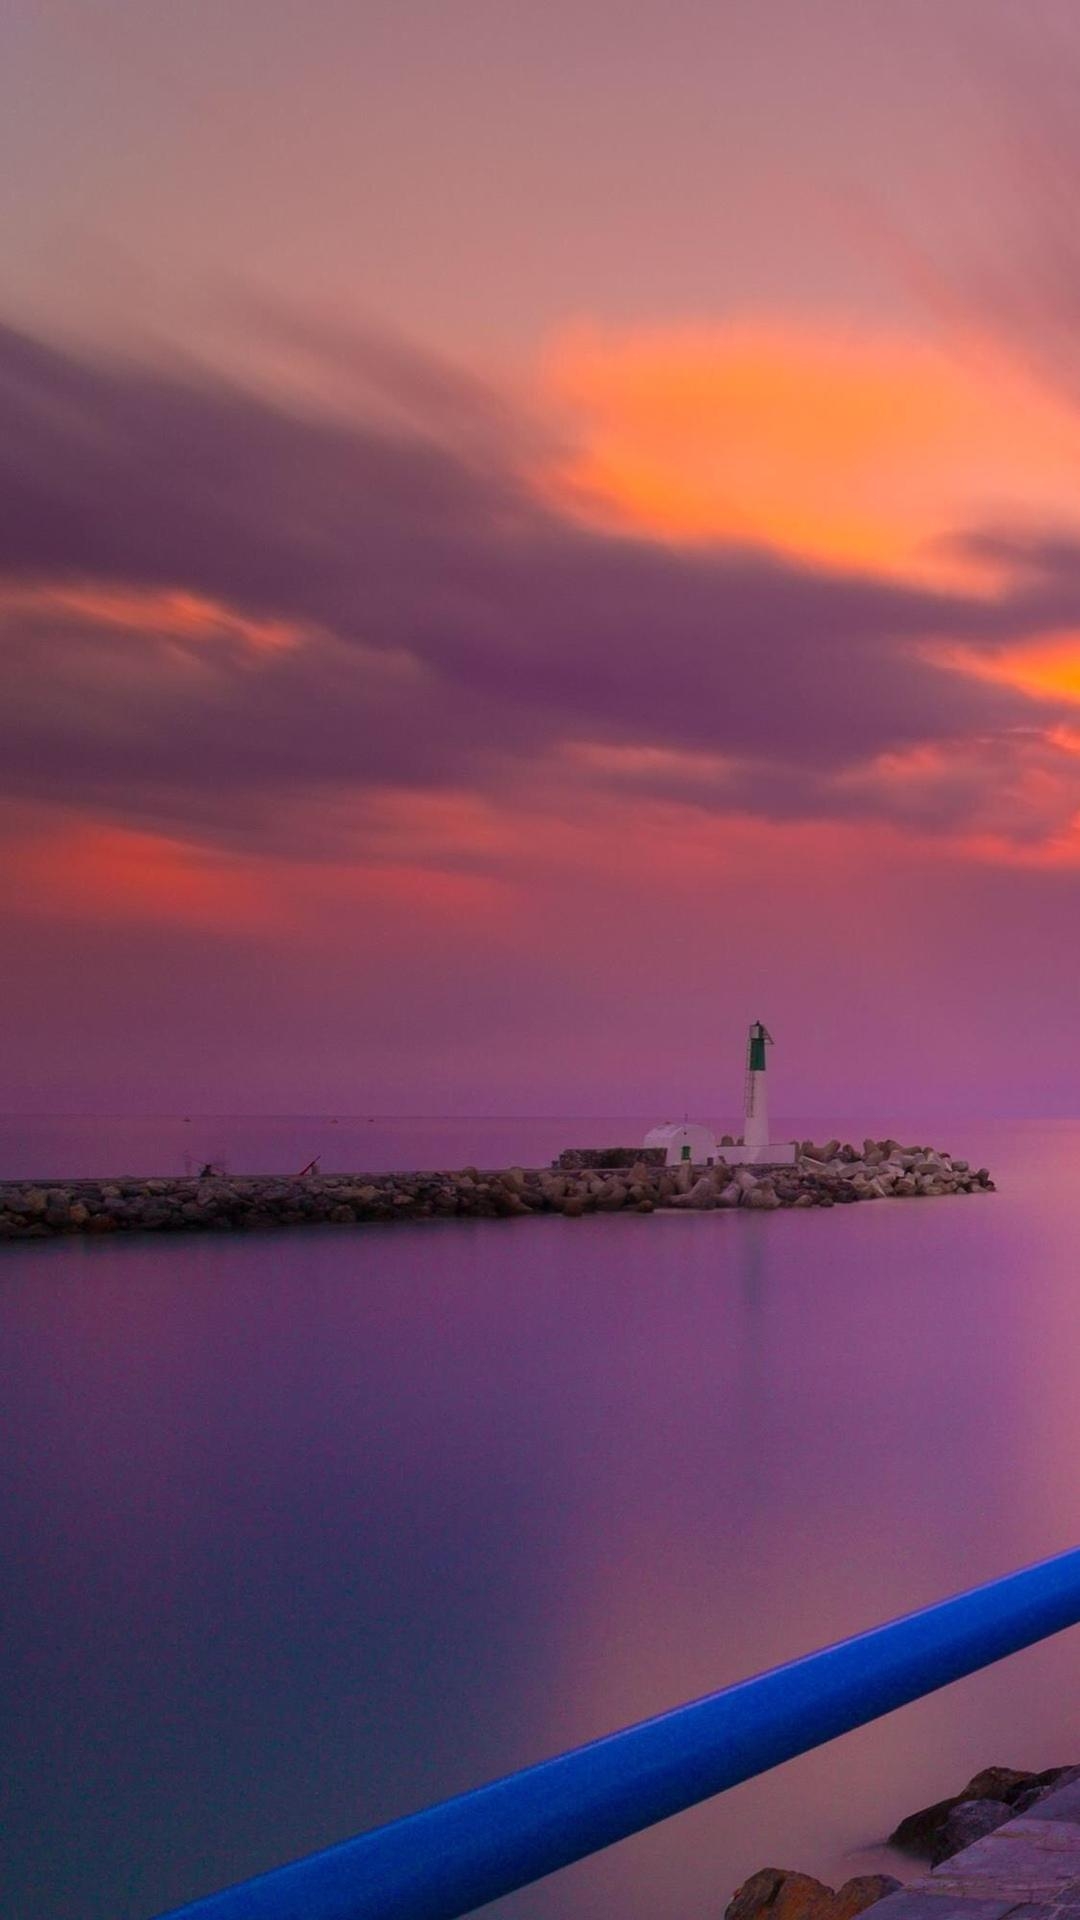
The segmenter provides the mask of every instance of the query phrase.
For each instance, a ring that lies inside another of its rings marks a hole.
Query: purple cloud
[[[542,756],[580,739],[722,757],[729,765],[718,784],[694,771],[642,772],[640,785],[704,804],[787,815],[891,809],[888,793],[847,777],[882,754],[970,739],[1005,741],[1056,714],[1015,692],[931,665],[918,651],[927,640],[988,649],[1080,618],[1080,546],[1019,547],[1007,534],[970,537],[1015,567],[1015,583],[992,601],[803,566],[764,551],[680,549],[585,529],[537,500],[521,464],[527,437],[483,388],[393,342],[349,341],[349,373],[388,402],[370,422],[307,417],[232,385],[127,362],[99,363],[7,330],[0,332],[0,580],[12,583],[113,582],[149,594],[181,589],[245,617],[296,629],[296,645],[253,649],[232,628],[194,638],[156,629],[149,601],[145,628],[14,598],[4,618],[8,735],[0,778],[9,795],[63,797],[135,820],[191,820],[230,836],[273,836],[279,800],[324,788],[472,786],[496,793]]]

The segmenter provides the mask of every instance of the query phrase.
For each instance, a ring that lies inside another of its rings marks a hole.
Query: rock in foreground
[[[1080,1775],[1080,1767],[1057,1767],[1038,1772],[990,1766],[974,1776],[960,1793],[908,1815],[889,1837],[890,1845],[937,1865],[1027,1809],[1044,1794]]]
[[[870,1875],[853,1877],[836,1890],[807,1875],[767,1867],[755,1873],[737,1889],[726,1910],[725,1920],[852,1920],[879,1900],[900,1889],[902,1882],[888,1875]]]
[[[889,1844],[930,1861],[936,1866],[1019,1815],[1039,1799],[1080,1776],[1079,1766],[1064,1766],[1038,1772],[991,1766],[973,1777],[959,1794],[935,1803],[905,1818],[889,1837]],[[848,1880],[836,1891],[806,1874],[767,1867],[753,1874],[736,1890],[725,1911],[724,1920],[850,1920],[890,1894],[900,1890],[902,1883],[890,1875],[865,1875]]]

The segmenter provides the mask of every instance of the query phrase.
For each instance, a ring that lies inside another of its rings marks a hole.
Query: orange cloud
[[[0,851],[0,863],[24,911],[111,925],[131,922],[200,928],[213,932],[261,936],[321,928],[337,938],[337,910],[358,908],[446,926],[467,917],[471,923],[507,909],[507,891],[498,878],[440,866],[429,845],[414,844],[411,859],[403,840],[395,859],[360,857],[326,862],[238,853],[164,834],[136,830],[97,820],[55,821],[13,834]]]
[[[933,547],[940,535],[981,521],[1074,518],[1080,425],[1013,365],[991,365],[985,353],[964,364],[919,337],[749,322],[712,328],[690,326],[623,333],[580,327],[554,340],[545,364],[550,390],[570,416],[578,452],[545,479],[560,505],[586,518],[676,540],[746,540],[845,568],[884,570],[944,583],[972,585],[974,566]]]
[[[580,740],[568,742],[564,749],[566,759],[584,769],[605,776],[643,780],[668,778],[712,786],[730,778],[737,768],[731,756],[650,744],[620,744]]]
[[[16,620],[43,620],[67,626],[90,623],[94,627],[202,643],[222,639],[237,641],[256,652],[273,652],[298,645],[308,634],[294,623],[253,617],[223,603],[183,589],[144,588],[120,582],[84,581],[76,584],[47,582],[0,584],[0,629]]]
[[[1037,842],[1019,842],[1003,834],[971,834],[960,837],[955,843],[955,849],[962,857],[987,865],[1038,871],[1072,871],[1080,867],[1080,814],[1065,829],[1045,840]]]
[[[134,920],[256,934],[275,922],[274,896],[266,878],[243,859],[160,834],[87,821],[34,833],[8,847],[5,862],[24,908],[33,912],[70,914],[80,919],[110,923]]]
[[[977,678],[1003,684],[1043,701],[1050,699],[1080,705],[1080,633],[1066,632],[1043,636],[1036,642],[999,650],[991,654],[978,654],[959,648],[938,649],[931,656],[939,663]]]

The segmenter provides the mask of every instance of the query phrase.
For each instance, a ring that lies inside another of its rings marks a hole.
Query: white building
[[[729,1165],[785,1165],[796,1161],[795,1143],[771,1140],[767,1104],[766,1047],[773,1044],[772,1038],[762,1022],[753,1022],[750,1027],[748,1039],[744,1110],[744,1133],[738,1143],[732,1146],[718,1146],[716,1135],[709,1129],[697,1123],[666,1123],[649,1131],[644,1140],[645,1147],[664,1148],[667,1166],[689,1163],[696,1166],[711,1165],[719,1158]]]
[[[711,1165],[718,1156],[716,1136],[710,1129],[695,1123],[666,1123],[649,1130],[643,1143],[646,1148],[664,1148],[666,1153],[665,1164],[669,1166],[686,1162],[696,1165]]]

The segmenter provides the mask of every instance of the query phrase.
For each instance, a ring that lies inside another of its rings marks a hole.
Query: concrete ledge
[[[743,1146],[725,1147],[720,1150],[721,1157],[730,1167],[745,1165],[764,1167],[793,1165],[797,1157],[797,1148],[794,1142],[772,1142],[759,1146]]]

